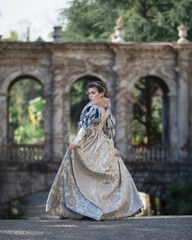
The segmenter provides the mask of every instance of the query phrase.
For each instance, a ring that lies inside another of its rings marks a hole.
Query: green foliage
[[[134,120],[132,125],[133,131],[133,144],[142,144],[146,143],[151,144],[161,144],[162,122],[162,92],[157,78],[153,77],[147,77],[138,81],[135,85],[134,90],[133,88],[134,102],[133,106]]]
[[[13,201],[12,201],[10,205],[10,219],[27,219],[27,217],[26,217],[22,206],[19,200],[18,199]]]
[[[9,123],[12,123],[15,129],[19,126],[19,118],[18,109],[15,108],[11,106],[9,108]]]
[[[43,128],[44,128],[44,123],[45,107],[45,101],[42,97],[38,97],[34,99],[29,101],[29,105],[28,110],[30,116],[31,122],[37,125],[38,127]]]
[[[188,183],[181,180],[178,180],[178,181],[174,183],[168,188],[167,192],[168,202],[165,207],[165,214],[166,214],[173,215],[171,214],[179,215],[183,215],[192,214],[192,183]]]
[[[42,142],[44,138],[44,123],[45,105],[45,101],[42,97],[43,91],[42,86],[37,82],[32,79],[26,78],[16,82],[10,89],[9,110],[9,124],[12,124],[14,132],[15,137],[14,141],[17,143],[23,143],[28,144],[33,143]]]
[[[187,25],[189,29],[188,35],[190,40],[192,36],[192,17],[191,19],[192,11],[192,0],[137,0],[133,1],[127,0],[117,0],[119,1],[111,0],[81,0],[83,1],[73,0],[70,7],[68,9],[64,9],[61,13],[61,17],[66,24],[66,28],[63,33],[63,41],[87,42],[110,41],[110,36],[113,32],[116,25],[116,21],[121,15],[124,19],[125,35],[125,41],[147,42],[152,41],[176,41],[178,38],[177,28],[180,24],[182,22]]]
[[[80,118],[80,114],[84,106],[89,102],[87,84],[88,86],[88,83],[93,81],[100,80],[94,77],[90,76],[88,77],[84,77],[80,79],[73,84],[71,88],[71,96],[70,100],[71,108],[71,127],[70,138],[70,142],[73,140],[76,135],[78,131],[78,122]]]
[[[35,124],[31,123],[29,123],[23,126],[19,126],[15,131],[15,139],[16,143],[20,144],[21,143],[29,144],[38,143],[42,143],[44,140],[44,129],[40,128]]]

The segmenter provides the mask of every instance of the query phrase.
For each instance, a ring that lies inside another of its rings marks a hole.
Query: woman
[[[81,114],[79,125],[80,129],[78,134],[73,142],[69,146],[54,181],[47,200],[46,211],[50,211],[54,214],[58,214],[60,218],[66,218],[79,219],[86,217],[98,220],[113,220],[136,215],[141,212],[143,206],[134,183],[118,152],[114,146],[113,139],[115,132],[115,119],[112,113],[109,99],[105,97],[107,93],[105,84],[99,81],[88,84],[88,90],[90,102],[85,106]]]

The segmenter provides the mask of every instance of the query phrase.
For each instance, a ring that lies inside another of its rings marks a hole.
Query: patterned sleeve
[[[87,130],[85,131],[91,131],[92,126],[97,125],[101,122],[101,113],[98,107],[99,106],[93,105],[89,105],[85,107],[82,112],[80,118],[80,120],[78,124],[79,128],[83,128]]]
[[[115,130],[116,120],[113,114],[112,115],[112,110],[110,107],[110,112],[108,117],[103,128],[103,130],[105,134],[108,138],[113,138],[115,135]]]

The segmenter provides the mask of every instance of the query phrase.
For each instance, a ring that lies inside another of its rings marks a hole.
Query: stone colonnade
[[[111,95],[112,106],[117,120],[115,143],[123,158],[129,159],[133,157],[131,153],[132,137],[132,90],[136,82],[143,77],[148,76],[155,76],[163,80],[169,90],[169,139],[171,158],[174,160],[180,160],[192,156],[192,112],[190,108],[190,102],[192,102],[192,68],[191,62],[192,44],[188,43],[182,45],[166,43],[150,43],[146,44],[126,43],[119,44],[109,43],[43,43],[36,44],[30,43],[6,43],[0,42],[0,49],[0,68],[0,145],[7,143],[8,125],[8,96],[10,84],[18,78],[26,77],[26,76],[35,78],[41,83],[44,89],[44,96],[46,100],[45,123],[45,143],[44,156],[45,160],[60,161],[63,157],[69,142],[70,116],[70,90],[73,83],[80,78],[84,76],[94,76],[105,82]]]

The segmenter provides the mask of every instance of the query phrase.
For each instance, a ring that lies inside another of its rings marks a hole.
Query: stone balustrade
[[[43,151],[44,145],[42,144],[7,144],[0,147],[0,161],[16,161],[20,162],[31,161],[36,161],[43,160]]]
[[[20,162],[27,161],[34,161],[45,160],[43,157],[43,153],[44,145],[42,144],[8,144],[1,147],[0,150],[1,155],[0,156],[0,161],[16,161]],[[136,157],[132,158],[132,161],[136,161],[140,160],[146,162],[170,162],[168,146],[166,145],[138,145],[132,147],[132,154]]]
[[[168,146],[166,145],[136,145],[138,146],[133,146],[132,150],[135,155],[135,160],[139,160],[153,162],[157,162],[155,161],[162,162],[166,162],[170,160],[169,155]],[[173,160],[172,158],[171,162]]]

